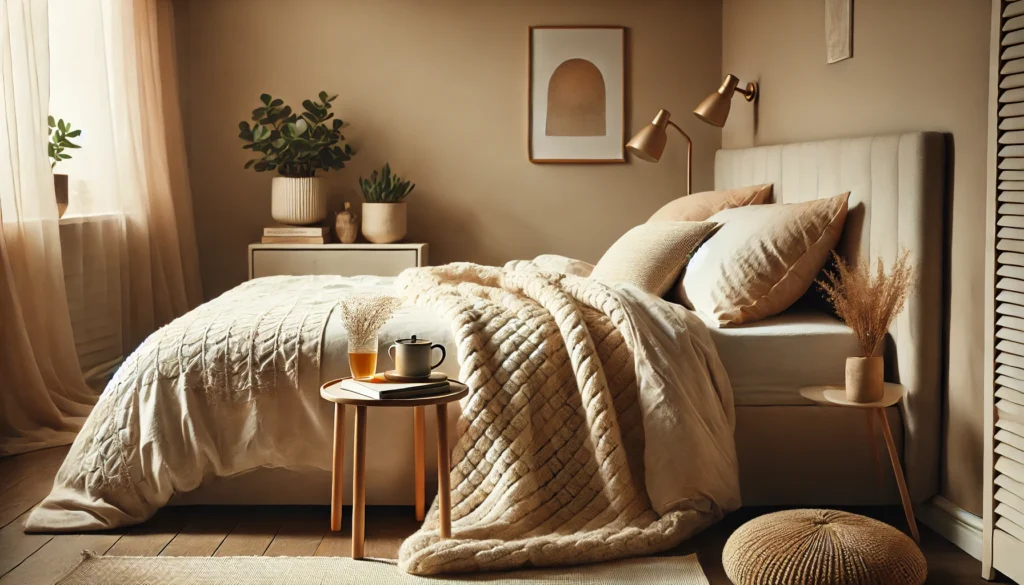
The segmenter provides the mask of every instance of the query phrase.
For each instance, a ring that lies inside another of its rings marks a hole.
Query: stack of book
[[[329,228],[324,226],[269,226],[264,228],[262,239],[262,243],[267,244],[325,244],[330,242],[330,235]]]
[[[447,393],[457,385],[462,386],[459,382],[446,380],[422,382],[391,382],[381,376],[377,376],[371,380],[363,381],[351,379],[344,379],[340,384],[342,389],[374,399],[412,398]]]

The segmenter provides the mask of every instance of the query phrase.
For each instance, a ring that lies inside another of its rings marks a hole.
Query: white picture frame
[[[534,26],[529,28],[528,132],[528,158],[534,163],[625,163],[625,26]]]

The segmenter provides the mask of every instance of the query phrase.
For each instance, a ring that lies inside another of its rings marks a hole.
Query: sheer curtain
[[[49,112],[83,130],[71,160],[62,161],[54,171],[70,175],[70,205],[61,227],[68,222],[113,221],[118,228],[98,258],[83,260],[85,272],[116,266],[115,285],[99,292],[117,301],[124,353],[128,353],[152,331],[201,302],[201,291],[174,60],[172,0],[0,0],[0,63],[3,75],[2,125],[0,129],[0,307],[0,455],[70,442],[97,397],[83,381],[68,310],[54,190],[46,153],[46,117]]]
[[[154,330],[202,301],[175,64],[172,0],[50,0],[51,62],[51,112],[72,122],[83,131],[72,159],[57,166],[70,177],[71,191],[68,215],[116,215],[124,219],[121,240],[106,253],[119,253],[124,343],[129,351]]]
[[[46,0],[1,0],[0,5],[0,64],[3,80],[0,126],[0,347],[0,456],[70,442],[97,398],[83,380],[75,352],[63,280],[54,188],[47,156],[46,118],[49,93],[47,10]]]

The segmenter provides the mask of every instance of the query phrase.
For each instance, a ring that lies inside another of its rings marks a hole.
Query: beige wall
[[[620,235],[685,189],[685,142],[674,135],[660,164],[538,165],[528,163],[526,151],[527,26],[549,24],[610,24],[627,26],[627,132],[640,128],[662,107],[674,112],[694,139],[695,190],[712,187],[712,155],[720,146],[720,131],[698,121],[687,112],[721,81],[721,4],[719,0],[658,1],[586,0],[550,2],[543,0],[290,0],[179,0],[177,14],[180,68],[196,222],[206,297],[215,296],[246,278],[246,245],[257,240],[269,217],[270,174],[242,170],[246,155],[237,136],[237,124],[255,107],[262,91],[296,104],[322,89],[339,94],[335,111],[352,126],[345,134],[360,152],[348,169],[327,175],[333,195],[357,202],[357,177],[387,161],[418,184],[409,201],[411,241],[428,241],[432,263],[465,260],[491,264],[552,252],[594,261]]]
[[[986,126],[990,3],[983,0],[854,0],[854,59],[826,66],[822,0],[723,0],[723,71],[737,74],[742,79],[758,79],[762,86],[755,133],[753,110],[737,106],[723,133],[723,147],[736,147],[913,130],[941,130],[952,134],[953,150],[950,311],[948,387],[941,494],[974,514],[981,514],[982,464],[984,237],[986,170]]]

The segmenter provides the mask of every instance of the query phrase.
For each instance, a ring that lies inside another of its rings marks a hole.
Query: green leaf
[[[57,128],[59,132],[63,133],[67,133],[67,129],[63,120],[64,119],[59,119],[57,124]]]
[[[79,129],[71,132],[66,135],[69,137],[74,138],[80,136],[82,131]]]
[[[325,102],[330,101],[328,98],[328,94],[324,91],[320,91],[318,95],[319,98],[321,102]]]
[[[47,119],[49,128],[53,128],[57,125],[56,124],[54,117],[50,114]]]
[[[254,160],[249,160],[245,163],[244,168],[247,169],[251,168],[256,161],[256,160],[252,159]]]
[[[279,107],[283,105],[284,103],[282,99],[278,98],[279,99],[274,99],[269,105],[269,106],[274,107]]]
[[[71,148],[75,149],[82,148],[78,145],[70,142],[71,141],[64,140],[63,142],[63,146],[67,148]]]
[[[272,99],[272,97],[268,94],[264,93],[260,95],[260,99],[262,103],[268,106],[271,105]]]

